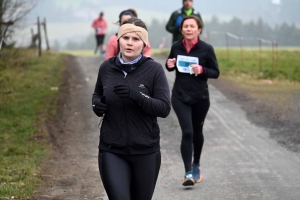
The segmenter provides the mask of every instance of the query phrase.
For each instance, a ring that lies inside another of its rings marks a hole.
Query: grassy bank
[[[31,195],[35,188],[41,181],[38,176],[41,161],[47,157],[47,151],[49,147],[48,136],[46,125],[47,120],[57,112],[58,89],[62,83],[62,73],[64,69],[64,56],[60,54],[48,52],[44,52],[42,57],[37,57],[36,51],[26,50],[8,50],[10,51],[1,50],[0,67],[0,143],[0,199],[8,199],[14,196],[14,198],[21,199]]]
[[[230,48],[228,52],[225,48],[215,48],[215,52],[217,57],[219,66],[221,73],[220,77],[224,79],[232,81],[250,93],[252,97],[267,101],[274,103],[277,107],[278,112],[298,109],[297,108],[299,101],[293,97],[299,95],[300,87],[300,48],[292,47],[293,48],[283,47],[278,49],[278,51],[273,53],[271,48],[263,48],[260,54],[259,48],[245,48],[241,52],[239,48]],[[160,55],[167,56],[169,53],[169,49],[161,50],[156,49],[152,51],[152,55]]]
[[[238,48],[229,48],[228,52],[225,48],[215,48],[215,52],[217,57],[222,77],[231,78],[238,78],[247,79],[255,81],[269,79],[267,80],[279,81],[300,82],[300,64],[299,66],[300,57],[298,56],[300,53],[300,48],[294,47],[280,47],[279,50],[265,47],[260,52],[258,48],[243,48],[243,52]],[[72,51],[63,51],[61,52],[77,56],[95,56],[92,50],[76,50]],[[167,56],[169,53],[169,49],[152,49],[152,55],[160,55]]]
[[[258,48],[244,48],[242,52],[239,48],[230,48],[228,51],[224,48],[215,48],[215,52],[217,57],[222,77],[233,79],[238,78],[247,79],[255,81],[269,79],[267,80],[279,81],[300,82],[300,67],[299,63],[300,59],[299,55],[300,53],[300,48],[284,48],[280,48],[276,51],[273,52],[271,48],[263,48],[260,54]],[[159,50],[157,49],[152,51],[152,55],[168,55],[169,50]]]

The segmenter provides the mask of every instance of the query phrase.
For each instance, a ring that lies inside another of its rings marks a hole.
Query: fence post
[[[1,51],[3,40],[4,42],[4,36],[1,36],[0,41],[0,49]]]
[[[275,54],[274,56],[275,52],[275,45],[274,41],[271,41],[272,45],[272,72],[274,73],[275,57]]]
[[[2,30],[0,33],[0,50],[1,50],[3,42],[5,42],[5,36],[7,31],[9,27],[10,26],[14,24],[15,23],[11,21],[7,22],[4,22],[0,21],[0,26],[2,25],[6,25],[6,27],[3,32]]]
[[[229,46],[228,42],[229,44],[228,39],[228,35],[226,31],[225,35],[226,39],[226,44],[227,54],[227,58],[229,61],[229,47],[227,46]]]
[[[276,55],[276,66],[280,65],[279,64],[279,58],[278,47],[278,43],[275,41]],[[278,68],[277,67],[277,69],[278,69]]]
[[[259,71],[262,71],[261,60],[262,55],[260,54],[262,54],[261,49],[262,43],[261,38],[257,39],[259,40]]]
[[[46,46],[47,50],[51,50],[50,49],[48,38],[46,24],[46,18],[44,18],[44,22],[42,23],[44,28],[45,38],[46,42]]]
[[[244,38],[240,37],[239,38],[240,52],[241,60],[242,67],[244,62],[243,55],[243,50],[242,39]]]
[[[210,42],[210,33],[211,32],[207,31],[207,38],[209,44]]]
[[[37,21],[38,31],[38,55],[41,56],[42,55],[41,42],[41,37],[40,22],[39,17],[37,17]]]

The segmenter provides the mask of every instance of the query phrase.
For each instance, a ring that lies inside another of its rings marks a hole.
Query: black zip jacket
[[[203,73],[197,76],[194,75],[196,74],[182,73],[178,71],[177,66],[171,69],[167,67],[167,62],[165,66],[167,70],[170,71],[176,70],[176,76],[172,91],[172,95],[176,96],[178,98],[183,102],[191,105],[203,99],[209,98],[209,94],[207,80],[209,78],[218,78],[220,74],[216,57],[212,46],[199,39],[199,42],[191,49],[189,53],[187,53],[182,41],[178,41],[173,44],[168,58],[177,58],[178,55],[198,57],[198,61],[200,65],[202,65],[203,69]]]
[[[144,154],[156,152],[160,149],[160,130],[157,121],[157,117],[165,118],[169,115],[171,107],[170,102],[170,92],[168,83],[162,66],[152,59],[143,56],[140,61],[132,66],[133,70],[125,76],[122,70],[117,65],[121,65],[117,57],[113,57],[102,63],[100,67],[96,84],[92,99],[93,104],[99,102],[102,96],[105,96],[105,102],[108,108],[103,119],[100,132],[100,140],[99,149],[105,151],[109,151],[113,153],[124,154]],[[127,84],[141,93],[141,97],[139,101],[135,102],[127,98],[120,98],[113,92],[114,86],[120,84]]]

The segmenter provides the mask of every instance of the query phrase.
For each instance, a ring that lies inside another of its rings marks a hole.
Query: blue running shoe
[[[200,170],[200,163],[197,164],[193,163],[192,168],[193,168],[192,175],[193,173],[193,178],[196,183],[200,183],[201,182],[203,177],[202,178],[202,174]]]
[[[195,182],[193,178],[192,171],[188,172],[187,172],[184,177],[184,179],[182,183],[183,186],[193,186]]]

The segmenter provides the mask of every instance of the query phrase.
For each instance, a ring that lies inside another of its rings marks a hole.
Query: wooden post
[[[46,18],[44,18],[44,20],[43,24],[45,36],[46,44],[46,49],[49,50],[50,50],[50,48],[48,38],[46,24]]]
[[[41,42],[42,44],[41,40],[41,36],[40,23],[39,16],[37,19],[38,33],[38,55],[41,56],[42,55],[42,51]]]
[[[240,37],[239,38],[240,51],[241,61],[242,67],[244,62],[243,57],[243,52],[242,39],[244,38]]]
[[[279,57],[278,48],[278,44],[275,40],[276,55],[276,66],[280,65],[279,64]],[[278,66],[277,69],[279,69]]]
[[[3,42],[5,41],[5,36],[7,31],[9,27],[10,26],[14,24],[15,23],[10,21],[8,22],[2,22],[0,17],[0,50],[1,50]],[[6,27],[3,32],[3,35],[1,35],[2,33],[1,25],[6,25]]]
[[[1,51],[3,40],[4,42],[4,36],[1,36],[0,41],[0,49]]]
[[[207,39],[208,41],[206,42],[210,43],[210,33],[211,32],[207,31]]]
[[[226,39],[226,44],[227,54],[227,58],[229,61],[229,46],[228,42],[229,44],[228,39],[228,35],[226,31],[225,35]]]
[[[260,73],[262,70],[261,61],[262,55],[260,54],[262,54],[261,50],[262,42],[260,37],[259,40],[259,69]]]
[[[275,54],[274,56],[275,52],[275,46],[274,41],[271,41],[272,45],[272,72],[274,73],[275,57]]]

